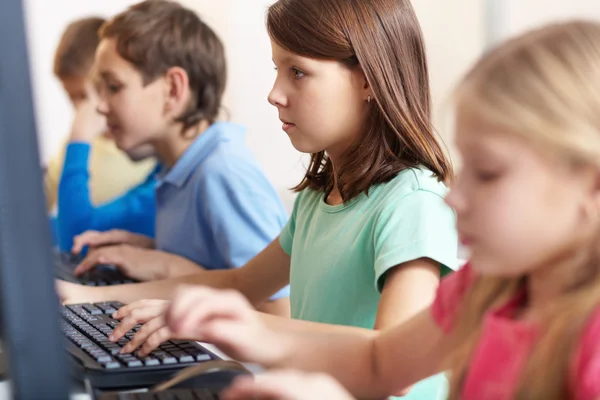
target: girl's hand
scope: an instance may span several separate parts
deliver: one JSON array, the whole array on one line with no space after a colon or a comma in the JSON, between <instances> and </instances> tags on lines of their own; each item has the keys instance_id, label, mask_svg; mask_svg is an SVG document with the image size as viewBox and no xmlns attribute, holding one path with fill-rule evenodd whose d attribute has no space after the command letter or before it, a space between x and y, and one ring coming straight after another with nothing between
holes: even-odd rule
<instances>
[{"instance_id":1,"label":"girl's hand","mask_svg":"<svg viewBox=\"0 0 600 400\"><path fill-rule=\"evenodd\" d=\"M222 400L247 400L260 398L262 400L312 400L316 399L339 400L353 400L354 398L338 383L334 379L327 375L321 374L312 374L293 371L276 371L256 376L254 379L250 377L241 377L235 380L232 386L221 394Z\"/></svg>"}]
</instances>

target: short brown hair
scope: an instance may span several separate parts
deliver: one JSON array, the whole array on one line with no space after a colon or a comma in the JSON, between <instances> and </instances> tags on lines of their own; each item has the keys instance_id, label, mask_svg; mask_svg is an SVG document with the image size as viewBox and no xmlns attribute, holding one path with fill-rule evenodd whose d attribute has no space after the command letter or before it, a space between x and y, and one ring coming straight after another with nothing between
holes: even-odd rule
<instances>
[{"instance_id":1,"label":"short brown hair","mask_svg":"<svg viewBox=\"0 0 600 400\"><path fill-rule=\"evenodd\" d=\"M361 68L373 93L373 98L361 137L343 156L341 165L337 166L339 190L345 202L363 192L367 193L372 185L390 181L403 169L420 166L430 169L439 180L447 182L453 177L452 166L434 132L431 120L428 68L421 29L409 0L371 0L367 1L345 0L279 0L268 9L267 28L272 40L290 52L313 59L336 60L349 68ZM311 155L311 162L303 181L294 189L298 191L308 188L330 192L333 187L333 166L324 151Z\"/></svg>"},{"instance_id":2,"label":"short brown hair","mask_svg":"<svg viewBox=\"0 0 600 400\"><path fill-rule=\"evenodd\" d=\"M115 38L117 51L119 55L132 64L142 75L145 85L165 74L170 67L177 66L185 70L188 76L192 97L188 110L176 120L184 124L184 128L189 128L204 120L213 123L217 118L226 82L226 64L223 44L213 30L202 21L197 14L175 2L163 0L148 0L132 6L103 25L100 31L101 39Z\"/></svg>"},{"instance_id":3,"label":"short brown hair","mask_svg":"<svg viewBox=\"0 0 600 400\"><path fill-rule=\"evenodd\" d=\"M97 16L76 20L69 24L62 35L54 57L53 73L60 79L79 77L83 78L87 76L93 63L95 52L100 40L98 33L99 29L106 20Z\"/></svg>"}]
</instances>

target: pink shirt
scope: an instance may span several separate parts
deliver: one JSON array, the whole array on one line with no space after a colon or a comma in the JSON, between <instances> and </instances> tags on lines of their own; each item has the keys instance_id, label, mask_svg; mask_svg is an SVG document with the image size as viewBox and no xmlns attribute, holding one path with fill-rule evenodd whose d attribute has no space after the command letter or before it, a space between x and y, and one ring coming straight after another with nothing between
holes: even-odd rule
<instances>
[{"instance_id":1,"label":"pink shirt","mask_svg":"<svg viewBox=\"0 0 600 400\"><path fill-rule=\"evenodd\" d=\"M534 324L510 318L515 309L524 299L524 292L497 310L487 312L484 317L481 338L474 351L461 397L464 400L509 400L514 398L518 381L537 336L537 328ZM600 306L584 329L577 354L573 358L574 377L573 388L573 400L595 400L600 398ZM464 268L444 279L440 285L432 309L432 315L437 324L447 333L451 330L453 319L463 296L476 277L471 267L467 264Z\"/></svg>"}]
</instances>

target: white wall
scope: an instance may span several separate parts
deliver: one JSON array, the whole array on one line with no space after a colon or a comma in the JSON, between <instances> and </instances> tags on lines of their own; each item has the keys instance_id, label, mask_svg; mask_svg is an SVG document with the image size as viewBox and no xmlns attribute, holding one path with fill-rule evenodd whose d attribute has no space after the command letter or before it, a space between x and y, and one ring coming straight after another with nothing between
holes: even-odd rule
<instances>
[{"instance_id":1,"label":"white wall","mask_svg":"<svg viewBox=\"0 0 600 400\"><path fill-rule=\"evenodd\" d=\"M193 9L222 37L226 47L229 66L229 80L223 104L229 111L230 119L248 127L248 143L260 160L268 176L275 185L289 208L294 198L286 189L293 186L301 179L306 161L291 145L286 135L281 130L276 110L266 100L274 78L269 41L264 24L266 7L274 0L180 0ZM26 0L34 88L42 158L43 163L57 150L68 131L72 113L67 99L52 73L53 53L62 31L70 20L91 15L110 16L136 1L128 0L83 1L79 0ZM451 2L436 0L412 0L422 24L429 54L434 107L438 130L445 137L450 130L443 124L446 96L459 77L480 53L483 47L483 0L455 0Z\"/></svg>"},{"instance_id":2,"label":"white wall","mask_svg":"<svg viewBox=\"0 0 600 400\"><path fill-rule=\"evenodd\" d=\"M498 11L496 17L499 21L497 34L492 39L496 41L500 40L552 21L558 21L575 18L577 19L600 20L600 2L597 0L485 0L491 3L496 3L494 8Z\"/></svg>"},{"instance_id":3,"label":"white wall","mask_svg":"<svg viewBox=\"0 0 600 400\"><path fill-rule=\"evenodd\" d=\"M413 0L413 5L421 24L426 43L429 65L435 127L449 149L452 156L456 154L454 150L453 143L450 96L453 89L461 78L481 54L485 45L485 0L455 0L451 1L429 0Z\"/></svg>"}]
</instances>

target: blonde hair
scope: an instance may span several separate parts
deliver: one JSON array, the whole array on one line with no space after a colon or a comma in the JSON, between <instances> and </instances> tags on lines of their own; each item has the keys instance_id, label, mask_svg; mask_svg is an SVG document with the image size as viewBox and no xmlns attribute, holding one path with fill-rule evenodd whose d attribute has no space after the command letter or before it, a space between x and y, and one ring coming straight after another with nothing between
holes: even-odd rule
<instances>
[{"instance_id":1,"label":"blonde hair","mask_svg":"<svg viewBox=\"0 0 600 400\"><path fill-rule=\"evenodd\" d=\"M600 24L581 21L574 21L549 26L527 33L503 44L482 58L467 75L456 91L458 108L482 122L522 137L531 144L552 152L566 162L578 165L600 165ZM540 335L524 369L515 399L564 399L572 396L573 371L572 366L580 336L591 314L600 303L600 259L597 252L598 246L595 242L585 253L586 260L581 278L573 288L547 307L541 322ZM453 333L455 354L449 359L451 374L450 399L459 399L468 370L469 362L479 338L483 316L491 308L504 303L522 289L526 278L517 279L481 278L475 281L462 302Z\"/></svg>"}]
</instances>

